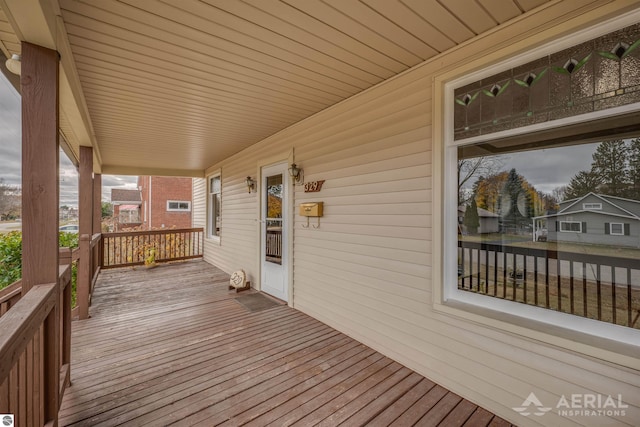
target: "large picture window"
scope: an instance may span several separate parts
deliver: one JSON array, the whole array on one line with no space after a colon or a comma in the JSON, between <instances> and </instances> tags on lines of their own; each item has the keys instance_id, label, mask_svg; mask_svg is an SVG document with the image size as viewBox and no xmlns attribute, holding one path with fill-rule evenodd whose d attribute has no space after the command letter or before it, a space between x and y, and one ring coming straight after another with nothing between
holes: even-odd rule
<instances>
[{"instance_id":1,"label":"large picture window","mask_svg":"<svg viewBox=\"0 0 640 427\"><path fill-rule=\"evenodd\" d=\"M462 145L457 148L458 203L457 216L457 290L472 294L487 296L638 329L640 308L640 204L640 185L630 177L640 177L640 133L633 136L615 136L602 140L577 140L564 144L545 141L526 145L512 144L497 155L492 143ZM625 224L617 222L622 216L629 225L625 236ZM587 208L599 204L602 209L595 210Z\"/></svg>"},{"instance_id":2,"label":"large picture window","mask_svg":"<svg viewBox=\"0 0 640 427\"><path fill-rule=\"evenodd\" d=\"M610 338L627 336L640 328L640 201L640 79L637 72L640 25L636 24L559 52L554 51L552 44L540 49L543 55L534 61L532 52L522 56L531 62L504 61L514 68L495 66L445 85L445 97L449 110L445 116L444 185L444 301L456 301Z\"/></svg>"},{"instance_id":3,"label":"large picture window","mask_svg":"<svg viewBox=\"0 0 640 427\"><path fill-rule=\"evenodd\" d=\"M208 183L208 236L212 238L219 238L221 234L221 179L220 174L209 178Z\"/></svg>"}]
</instances>

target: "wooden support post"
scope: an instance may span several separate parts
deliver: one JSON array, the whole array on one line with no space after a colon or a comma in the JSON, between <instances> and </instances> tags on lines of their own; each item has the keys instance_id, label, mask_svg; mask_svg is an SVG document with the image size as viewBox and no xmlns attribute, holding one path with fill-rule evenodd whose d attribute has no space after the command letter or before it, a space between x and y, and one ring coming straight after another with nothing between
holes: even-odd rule
<instances>
[{"instance_id":1,"label":"wooden support post","mask_svg":"<svg viewBox=\"0 0 640 427\"><path fill-rule=\"evenodd\" d=\"M22 274L23 294L37 284L57 282L58 273L58 205L59 201L58 172L59 162L58 121L58 52L24 42L22 42L22 75L21 79L22 101L22 226L23 233Z\"/></svg>"},{"instance_id":2,"label":"wooden support post","mask_svg":"<svg viewBox=\"0 0 640 427\"><path fill-rule=\"evenodd\" d=\"M79 174L79 212L80 258L78 264L77 289L77 302L79 319L87 319L89 316L89 300L90 286L92 274L92 263L90 245L91 238L93 230L93 190L94 186L93 181L93 151L91 147L85 147L81 146L80 151Z\"/></svg>"},{"instance_id":3,"label":"wooden support post","mask_svg":"<svg viewBox=\"0 0 640 427\"><path fill-rule=\"evenodd\" d=\"M22 106L22 228L23 232L22 269L22 282L23 296L38 285L58 282L59 266L58 239L59 171L59 88L59 56L56 51L22 41L22 65L21 84ZM38 408L46 425L56 425L59 406L60 317L59 294L54 299L56 303L45 320L43 329L42 368L42 407ZM59 293L57 285L54 292Z\"/></svg>"}]
</instances>

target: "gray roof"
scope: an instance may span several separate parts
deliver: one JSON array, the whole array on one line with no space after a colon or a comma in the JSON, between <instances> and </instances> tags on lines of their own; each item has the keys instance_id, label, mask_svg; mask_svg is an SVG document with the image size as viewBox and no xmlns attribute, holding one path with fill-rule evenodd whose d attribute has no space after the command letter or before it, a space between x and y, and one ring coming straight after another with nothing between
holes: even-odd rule
<instances>
[{"instance_id":1,"label":"gray roof","mask_svg":"<svg viewBox=\"0 0 640 427\"><path fill-rule=\"evenodd\" d=\"M141 204L142 200L141 198L141 194L139 190L114 189L113 189L111 191L111 202L114 203L137 204Z\"/></svg>"}]
</instances>

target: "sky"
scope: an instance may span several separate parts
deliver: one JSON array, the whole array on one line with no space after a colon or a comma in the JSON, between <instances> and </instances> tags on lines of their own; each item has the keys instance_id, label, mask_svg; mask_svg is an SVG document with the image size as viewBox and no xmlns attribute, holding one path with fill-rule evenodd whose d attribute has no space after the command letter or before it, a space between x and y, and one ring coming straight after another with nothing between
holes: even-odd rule
<instances>
[{"instance_id":1,"label":"sky","mask_svg":"<svg viewBox=\"0 0 640 427\"><path fill-rule=\"evenodd\" d=\"M502 169L507 171L513 168L539 191L549 194L556 188L567 185L572 177L581 171L587 171L591 169L592 157L599 143L553 148L505 156L505 162Z\"/></svg>"},{"instance_id":2,"label":"sky","mask_svg":"<svg viewBox=\"0 0 640 427\"><path fill-rule=\"evenodd\" d=\"M0 72L0 178L7 184L15 186L21 186L21 114L20 95ZM63 151L60 151L60 206L64 205L76 207L78 203L78 174L76 169ZM102 175L102 201L110 201L111 188L136 189L137 177L129 176Z\"/></svg>"}]
</instances>

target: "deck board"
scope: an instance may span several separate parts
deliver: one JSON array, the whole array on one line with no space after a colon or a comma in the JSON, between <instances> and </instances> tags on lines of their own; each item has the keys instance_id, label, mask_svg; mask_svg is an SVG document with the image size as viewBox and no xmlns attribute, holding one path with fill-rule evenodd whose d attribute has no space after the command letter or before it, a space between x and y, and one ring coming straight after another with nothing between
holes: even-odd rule
<instances>
[{"instance_id":1,"label":"deck board","mask_svg":"<svg viewBox=\"0 0 640 427\"><path fill-rule=\"evenodd\" d=\"M191 261L152 269L134 268L109 270L101 273L94 293L90 319L72 323L72 386L66 391L60 413L60 426L228 425L275 426L298 425L423 425L510 425L503 420L452 393L360 343L308 316L284 305L252 312L234 300L239 294L227 290L228 275L202 261Z\"/></svg>"}]
</instances>

